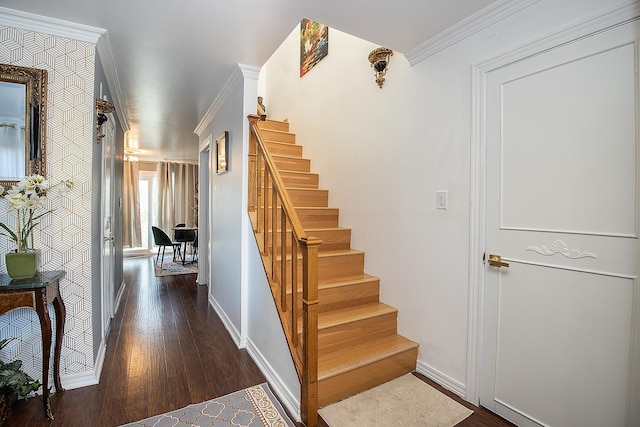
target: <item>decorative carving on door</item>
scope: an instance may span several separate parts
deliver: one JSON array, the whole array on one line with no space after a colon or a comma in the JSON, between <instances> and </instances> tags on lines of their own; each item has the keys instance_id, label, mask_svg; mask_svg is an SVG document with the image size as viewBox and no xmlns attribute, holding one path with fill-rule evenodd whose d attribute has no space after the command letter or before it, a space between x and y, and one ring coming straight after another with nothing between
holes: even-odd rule
<instances>
[{"instance_id":1,"label":"decorative carving on door","mask_svg":"<svg viewBox=\"0 0 640 427\"><path fill-rule=\"evenodd\" d=\"M556 240L548 247L544 245L534 246L530 246L525 249L528 251L532 251L545 256L552 256L556 254L560 254L567 258L571 259L592 258L597 259L597 255L593 253L586 251L582 251L578 249L569 249L566 243L559 239Z\"/></svg>"}]
</instances>

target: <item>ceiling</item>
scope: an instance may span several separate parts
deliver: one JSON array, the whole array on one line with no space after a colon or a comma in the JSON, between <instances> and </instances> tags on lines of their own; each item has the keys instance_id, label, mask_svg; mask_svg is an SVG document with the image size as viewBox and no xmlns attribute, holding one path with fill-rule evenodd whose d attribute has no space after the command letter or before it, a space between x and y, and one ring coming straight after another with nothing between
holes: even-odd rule
<instances>
[{"instance_id":1,"label":"ceiling","mask_svg":"<svg viewBox=\"0 0 640 427\"><path fill-rule=\"evenodd\" d=\"M304 16L350 34L403 53L408 52L447 28L491 4L497 0L370 0L366 2L355 0L240 0L230 1L196 0L166 1L158 0L0 0L0 6L16 10L106 29L112 52L121 98L117 104L123 107L119 114L128 124L127 144L138 147L138 157L172 160L197 160L198 140L194 130L231 75L238 63L259 67L263 65Z\"/></svg>"}]
</instances>

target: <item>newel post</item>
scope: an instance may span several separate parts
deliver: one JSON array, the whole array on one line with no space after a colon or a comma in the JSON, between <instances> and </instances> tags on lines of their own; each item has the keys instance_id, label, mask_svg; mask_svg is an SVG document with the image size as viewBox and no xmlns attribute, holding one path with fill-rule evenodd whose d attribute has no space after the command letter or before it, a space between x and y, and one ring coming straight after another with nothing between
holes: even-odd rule
<instances>
[{"instance_id":1,"label":"newel post","mask_svg":"<svg viewBox=\"0 0 640 427\"><path fill-rule=\"evenodd\" d=\"M303 363L301 390L301 414L302 422L308 427L316 427L318 423L318 248L323 242L313 236L299 240L303 263L303 293L302 297L303 323L303 347L302 351Z\"/></svg>"}]
</instances>

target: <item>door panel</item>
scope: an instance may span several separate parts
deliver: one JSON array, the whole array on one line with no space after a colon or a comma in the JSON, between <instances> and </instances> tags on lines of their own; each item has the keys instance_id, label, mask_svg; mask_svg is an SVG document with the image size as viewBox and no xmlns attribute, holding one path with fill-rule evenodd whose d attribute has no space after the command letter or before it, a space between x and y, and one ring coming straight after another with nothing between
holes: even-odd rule
<instances>
[{"instance_id":1,"label":"door panel","mask_svg":"<svg viewBox=\"0 0 640 427\"><path fill-rule=\"evenodd\" d=\"M637 36L640 28L635 21L486 72L486 138L487 150L486 251L501 256L510 266L499 268L486 265L483 341L480 394L481 404L520 425L579 426L630 426L637 422L632 413L632 391L639 386L638 369L634 370L640 326L637 307L639 303L637 278L640 267L640 246L638 242L638 125Z\"/></svg>"},{"instance_id":2,"label":"door panel","mask_svg":"<svg viewBox=\"0 0 640 427\"><path fill-rule=\"evenodd\" d=\"M495 83L500 85L499 102L501 110L501 161L500 228L635 236L637 195L635 177L636 168L635 91L635 44L627 43L605 51L593 53L558 64L542 58L501 74L514 79ZM520 75L522 71L529 72L528 66L541 68L529 74Z\"/></svg>"}]
</instances>

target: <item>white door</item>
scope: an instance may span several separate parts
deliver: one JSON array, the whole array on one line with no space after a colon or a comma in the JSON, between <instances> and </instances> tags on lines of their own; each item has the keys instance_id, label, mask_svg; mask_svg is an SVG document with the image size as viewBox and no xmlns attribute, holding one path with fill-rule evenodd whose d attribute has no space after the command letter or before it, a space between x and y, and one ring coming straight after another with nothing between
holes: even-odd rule
<instances>
[{"instance_id":1,"label":"white door","mask_svg":"<svg viewBox=\"0 0 640 427\"><path fill-rule=\"evenodd\" d=\"M115 148L115 134L114 119L112 115L109 115L109 119L103 126L103 131L105 135L101 142L102 146L102 240L102 276L101 280L102 298L102 338L106 341L106 336L113 316L114 298L115 264L113 233L113 217L114 186L112 176Z\"/></svg>"},{"instance_id":2,"label":"white door","mask_svg":"<svg viewBox=\"0 0 640 427\"><path fill-rule=\"evenodd\" d=\"M638 239L639 216L638 53L639 23L634 21L493 69L485 74L486 148L486 252L480 404L521 426L639 426L638 409L640 321L638 316L640 255ZM508 267L489 266L489 254L501 255Z\"/></svg>"}]
</instances>

